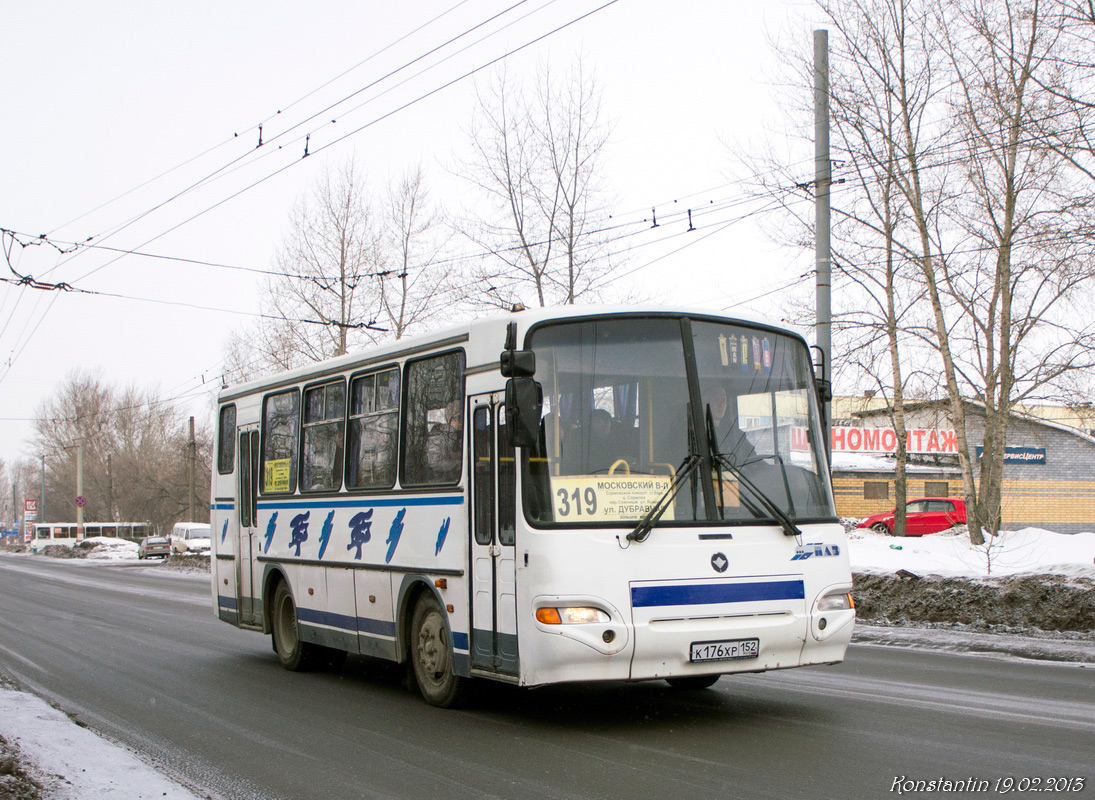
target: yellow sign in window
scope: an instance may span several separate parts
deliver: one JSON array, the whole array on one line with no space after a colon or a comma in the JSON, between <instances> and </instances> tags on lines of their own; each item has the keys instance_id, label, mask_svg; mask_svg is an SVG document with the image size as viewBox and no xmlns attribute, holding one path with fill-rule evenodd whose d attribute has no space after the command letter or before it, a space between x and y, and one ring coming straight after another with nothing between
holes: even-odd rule
<instances>
[{"instance_id":1,"label":"yellow sign in window","mask_svg":"<svg viewBox=\"0 0 1095 800\"><path fill-rule=\"evenodd\" d=\"M637 474L622 475L600 475L552 476L551 483L556 522L570 522L637 521L647 514L669 488L672 479L668 476ZM673 509L668 508L662 519L673 519Z\"/></svg>"},{"instance_id":2,"label":"yellow sign in window","mask_svg":"<svg viewBox=\"0 0 1095 800\"><path fill-rule=\"evenodd\" d=\"M269 460L265 462L264 483L264 492L287 492L291 491L290 478L290 472L291 458Z\"/></svg>"}]
</instances>

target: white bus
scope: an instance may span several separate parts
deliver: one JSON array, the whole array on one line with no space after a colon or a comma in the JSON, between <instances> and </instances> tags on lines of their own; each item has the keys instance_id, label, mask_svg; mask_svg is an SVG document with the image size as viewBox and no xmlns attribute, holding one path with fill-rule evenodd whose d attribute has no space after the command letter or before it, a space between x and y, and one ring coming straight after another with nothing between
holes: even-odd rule
<instances>
[{"instance_id":1,"label":"white bus","mask_svg":"<svg viewBox=\"0 0 1095 800\"><path fill-rule=\"evenodd\" d=\"M519 312L353 354L221 391L212 498L214 613L229 624L270 634L281 664L294 671L348 652L409 662L424 699L440 707L455 704L473 677L527 686L574 681L664 679L677 688L704 689L724 674L841 662L851 636L855 616L845 536L835 513L809 350L803 338L779 326L692 310L570 307Z\"/></svg>"},{"instance_id":2,"label":"white bus","mask_svg":"<svg viewBox=\"0 0 1095 800\"><path fill-rule=\"evenodd\" d=\"M154 530L149 522L91 522L83 524L83 534L79 535L77 522L65 523L33 523L34 534L31 543L31 551L36 552L47 545L66 545L71 546L85 538L102 537L120 538L137 542L142 538L153 534Z\"/></svg>"}]
</instances>

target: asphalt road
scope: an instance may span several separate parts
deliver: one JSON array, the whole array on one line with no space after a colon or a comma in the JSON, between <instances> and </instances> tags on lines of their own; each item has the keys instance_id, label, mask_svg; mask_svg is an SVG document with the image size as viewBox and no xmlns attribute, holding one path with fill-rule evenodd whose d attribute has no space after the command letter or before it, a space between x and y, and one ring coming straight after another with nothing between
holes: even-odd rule
<instances>
[{"instance_id":1,"label":"asphalt road","mask_svg":"<svg viewBox=\"0 0 1095 800\"><path fill-rule=\"evenodd\" d=\"M1012 661L854 645L844 665L723 678L713 689L689 694L660 683L563 686L529 691L494 685L483 688L472 707L452 712L432 708L402 686L400 670L385 663L354 658L340 671L296 675L280 669L266 637L232 628L212 617L207 577L140 566L0 555L0 671L75 715L78 720L135 749L178 780L209 797L320 800L331 798L630 798L680 800L715 798L876 798L894 796L894 780L989 780L990 789L961 796L989 797L997 778L1086 778L1086 790L1071 796L1095 796L1095 670L1045 663Z\"/></svg>"}]
</instances>

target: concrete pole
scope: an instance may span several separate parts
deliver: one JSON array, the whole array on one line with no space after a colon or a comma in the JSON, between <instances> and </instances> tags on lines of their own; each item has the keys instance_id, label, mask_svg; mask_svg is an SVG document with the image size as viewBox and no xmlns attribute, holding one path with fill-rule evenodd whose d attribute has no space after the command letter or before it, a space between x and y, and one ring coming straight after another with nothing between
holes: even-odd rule
<instances>
[{"instance_id":1,"label":"concrete pole","mask_svg":"<svg viewBox=\"0 0 1095 800\"><path fill-rule=\"evenodd\" d=\"M188 490L188 520L193 522L197 520L196 513L196 452L195 429L195 419L192 415L189 419L189 435L187 464Z\"/></svg>"},{"instance_id":2,"label":"concrete pole","mask_svg":"<svg viewBox=\"0 0 1095 800\"><path fill-rule=\"evenodd\" d=\"M77 480L76 491L77 497L83 497L83 443L81 441L77 443ZM82 539L84 535L84 511L83 506L78 503L76 509L77 539Z\"/></svg>"},{"instance_id":3,"label":"concrete pole","mask_svg":"<svg viewBox=\"0 0 1095 800\"><path fill-rule=\"evenodd\" d=\"M815 158L815 244L816 268L816 344L821 353L822 369L820 377L831 390L832 375L831 322L831 277L830 208L831 164L829 140L829 99L828 32L824 30L815 30L814 35ZM823 433L827 454L831 446L831 400L823 396Z\"/></svg>"},{"instance_id":4,"label":"concrete pole","mask_svg":"<svg viewBox=\"0 0 1095 800\"><path fill-rule=\"evenodd\" d=\"M113 522L117 522L114 511L113 483L112 470L112 454L108 453L107 458L108 490L108 521Z\"/></svg>"},{"instance_id":5,"label":"concrete pole","mask_svg":"<svg viewBox=\"0 0 1095 800\"><path fill-rule=\"evenodd\" d=\"M41 488L38 512L38 522L46 522L45 502L46 489L44 455L40 456L41 470Z\"/></svg>"}]
</instances>

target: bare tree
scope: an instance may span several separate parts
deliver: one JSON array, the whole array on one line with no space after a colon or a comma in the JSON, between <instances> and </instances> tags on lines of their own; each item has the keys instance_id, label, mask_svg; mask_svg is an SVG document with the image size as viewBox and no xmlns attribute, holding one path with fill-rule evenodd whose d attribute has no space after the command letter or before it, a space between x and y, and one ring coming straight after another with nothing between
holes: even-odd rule
<instances>
[{"instance_id":1,"label":"bare tree","mask_svg":"<svg viewBox=\"0 0 1095 800\"><path fill-rule=\"evenodd\" d=\"M1070 231L1091 230L1093 205L1076 192L1083 142L1067 122L1065 91L1046 88L1064 86L1059 60L1051 58L1061 38L1059 3L1036 0L950 2L946 0L846 0L821 3L840 35L831 62L846 96L839 106L845 130L853 130L864 109L887 109L880 117L898 122L891 130L876 132L889 149L881 160L876 149L867 149L871 162L892 166L854 189L867 194L892 177L909 222L895 240L901 257L917 267L916 279L930 304L930 325L906 329L936 350L958 442L966 496L971 510L970 538L980 544L982 525L994 532L999 528L1003 462L1008 418L1015 405L1091 365L1091 333L1073 307L1091 266ZM983 457L979 463L968 441L967 404L973 399L984 413ZM854 147L851 156L864 156L864 147Z\"/></svg>"},{"instance_id":2,"label":"bare tree","mask_svg":"<svg viewBox=\"0 0 1095 800\"><path fill-rule=\"evenodd\" d=\"M309 194L297 200L286 237L274 261L277 274L267 278L261 290L264 317L253 327L234 332L226 347L226 379L232 383L340 355L386 339L399 338L433 320L447 307L433 301L458 285L436 262L447 240L441 215L430 203L421 168L412 169L392 184L382 202L375 201L360 168L351 160L337 170L323 173Z\"/></svg>"},{"instance_id":3,"label":"bare tree","mask_svg":"<svg viewBox=\"0 0 1095 800\"><path fill-rule=\"evenodd\" d=\"M441 212L430 200L421 165L407 171L389 185L385 213L385 230L381 240L384 265L390 270L380 283L381 322L394 339L400 339L409 331L443 317L466 293L465 284L454 270L440 263L451 238Z\"/></svg>"},{"instance_id":4,"label":"bare tree","mask_svg":"<svg viewBox=\"0 0 1095 800\"><path fill-rule=\"evenodd\" d=\"M470 132L474 155L463 171L466 178L479 187L487 201L487 216L465 226L465 233L493 256L493 262L483 266L475 276L481 304L508 308L517 300L531 300L537 304L572 303L583 297L595 297L604 290L616 266L607 251L608 237L596 228L605 206L600 164L608 141L608 129L601 116L601 95L597 84L579 59L562 80L545 65L539 69L532 88L513 79L503 67L486 86L478 87L478 104Z\"/></svg>"},{"instance_id":5,"label":"bare tree","mask_svg":"<svg viewBox=\"0 0 1095 800\"><path fill-rule=\"evenodd\" d=\"M130 387L119 391L94 374L73 373L38 407L33 446L45 456L46 480L46 513L49 521L73 521L75 514L77 444L83 447L83 493L88 500L83 513L88 521L149 521L162 531L188 514L189 483L187 479L186 455L190 429L183 414L158 397L154 391ZM197 429L198 457L196 484L198 491L198 521L208 518L209 474L212 438L207 426ZM35 486L28 496L38 494Z\"/></svg>"}]
</instances>

